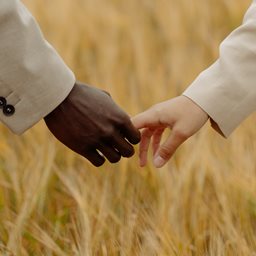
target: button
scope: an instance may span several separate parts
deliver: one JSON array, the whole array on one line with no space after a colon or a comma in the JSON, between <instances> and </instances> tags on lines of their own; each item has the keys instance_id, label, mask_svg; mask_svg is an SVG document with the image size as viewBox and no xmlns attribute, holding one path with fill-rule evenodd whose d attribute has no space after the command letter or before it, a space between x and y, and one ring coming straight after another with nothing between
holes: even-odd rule
<instances>
[{"instance_id":1,"label":"button","mask_svg":"<svg viewBox=\"0 0 256 256\"><path fill-rule=\"evenodd\" d=\"M8 116L12 116L15 112L15 110L14 106L10 105L6 105L3 109L3 111L4 115Z\"/></svg>"},{"instance_id":2,"label":"button","mask_svg":"<svg viewBox=\"0 0 256 256\"><path fill-rule=\"evenodd\" d=\"M0 108L2 108L6 106L7 102L5 98L4 97L0 97Z\"/></svg>"}]
</instances>

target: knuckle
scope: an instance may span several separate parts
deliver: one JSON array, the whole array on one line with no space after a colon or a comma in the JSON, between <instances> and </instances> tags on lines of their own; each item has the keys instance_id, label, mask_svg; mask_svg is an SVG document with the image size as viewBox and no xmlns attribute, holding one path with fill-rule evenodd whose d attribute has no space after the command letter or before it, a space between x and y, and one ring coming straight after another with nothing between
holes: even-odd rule
<instances>
[{"instance_id":1,"label":"knuckle","mask_svg":"<svg viewBox=\"0 0 256 256\"><path fill-rule=\"evenodd\" d=\"M163 124L166 123L162 120L165 120L165 111L163 111L163 105L162 103L158 103L154 105L151 109L151 114L153 119L158 120L159 124Z\"/></svg>"},{"instance_id":2,"label":"knuckle","mask_svg":"<svg viewBox=\"0 0 256 256\"><path fill-rule=\"evenodd\" d=\"M163 159L168 160L171 156L171 151L169 147L168 149L168 147L163 145L161 148L160 152L159 153L159 154Z\"/></svg>"},{"instance_id":3,"label":"knuckle","mask_svg":"<svg viewBox=\"0 0 256 256\"><path fill-rule=\"evenodd\" d=\"M111 138L115 133L115 130L113 126L108 126L110 127L106 127L102 129L101 133L101 137L107 139Z\"/></svg>"},{"instance_id":4,"label":"knuckle","mask_svg":"<svg viewBox=\"0 0 256 256\"><path fill-rule=\"evenodd\" d=\"M119 118L116 122L119 126L123 126L125 127L129 126L131 122L128 116L124 113L122 113Z\"/></svg>"},{"instance_id":5,"label":"knuckle","mask_svg":"<svg viewBox=\"0 0 256 256\"><path fill-rule=\"evenodd\" d=\"M173 129L173 132L175 136L176 137L181 140L185 140L189 137L188 133L184 130L179 129L175 129L174 131Z\"/></svg>"},{"instance_id":6,"label":"knuckle","mask_svg":"<svg viewBox=\"0 0 256 256\"><path fill-rule=\"evenodd\" d=\"M162 114L162 108L161 103L158 103L152 107L152 112L153 110L154 115L159 116L163 115Z\"/></svg>"}]
</instances>

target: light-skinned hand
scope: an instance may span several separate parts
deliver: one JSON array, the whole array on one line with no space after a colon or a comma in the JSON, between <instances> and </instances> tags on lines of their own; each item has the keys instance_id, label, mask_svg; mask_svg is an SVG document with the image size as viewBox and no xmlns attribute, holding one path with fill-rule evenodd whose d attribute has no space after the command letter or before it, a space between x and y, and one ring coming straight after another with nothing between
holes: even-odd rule
<instances>
[{"instance_id":1,"label":"light-skinned hand","mask_svg":"<svg viewBox=\"0 0 256 256\"><path fill-rule=\"evenodd\" d=\"M175 152L180 145L199 130L208 120L208 115L194 102L185 96L181 96L156 104L144 112L132 118L132 123L137 129L141 129L141 139L139 152L140 164L143 168L147 163L147 157L150 144L152 145L155 167L159 168L165 165ZM171 134L163 144L161 144L162 136L165 129L171 129Z\"/></svg>"}]
</instances>

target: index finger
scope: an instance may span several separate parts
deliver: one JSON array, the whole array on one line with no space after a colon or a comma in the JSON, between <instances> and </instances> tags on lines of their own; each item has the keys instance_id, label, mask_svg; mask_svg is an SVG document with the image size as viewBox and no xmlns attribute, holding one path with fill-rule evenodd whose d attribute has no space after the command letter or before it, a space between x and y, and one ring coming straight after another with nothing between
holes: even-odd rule
<instances>
[{"instance_id":1,"label":"index finger","mask_svg":"<svg viewBox=\"0 0 256 256\"><path fill-rule=\"evenodd\" d=\"M135 127L129 119L122 127L121 131L125 138L132 144L134 144L134 145L139 143L141 139L141 135L139 130Z\"/></svg>"},{"instance_id":2,"label":"index finger","mask_svg":"<svg viewBox=\"0 0 256 256\"><path fill-rule=\"evenodd\" d=\"M160 123L159 119L157 115L154 110L149 109L135 116L131 119L131 121L136 128L138 129L155 126L158 126Z\"/></svg>"}]
</instances>

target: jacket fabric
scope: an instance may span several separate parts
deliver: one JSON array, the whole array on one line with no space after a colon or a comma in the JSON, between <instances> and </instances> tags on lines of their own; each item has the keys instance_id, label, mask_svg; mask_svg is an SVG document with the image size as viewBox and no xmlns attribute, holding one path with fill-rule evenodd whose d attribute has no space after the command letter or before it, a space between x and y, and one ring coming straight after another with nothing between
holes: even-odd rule
<instances>
[{"instance_id":1,"label":"jacket fabric","mask_svg":"<svg viewBox=\"0 0 256 256\"><path fill-rule=\"evenodd\" d=\"M254 0L244 17L242 25L232 32L220 45L219 58L213 65L199 75L197 79L185 90L184 95L188 97L200 106L210 117L214 127L218 127L226 138L228 137L237 126L247 117L256 110L256 0Z\"/></svg>"},{"instance_id":2,"label":"jacket fabric","mask_svg":"<svg viewBox=\"0 0 256 256\"><path fill-rule=\"evenodd\" d=\"M38 25L31 14L19 0L0 0L0 33L1 37L0 42L0 120L12 130L15 134L21 134L32 126L58 106L67 96L73 87L75 82L75 78L72 72L53 48L44 38L40 30Z\"/></svg>"}]
</instances>

